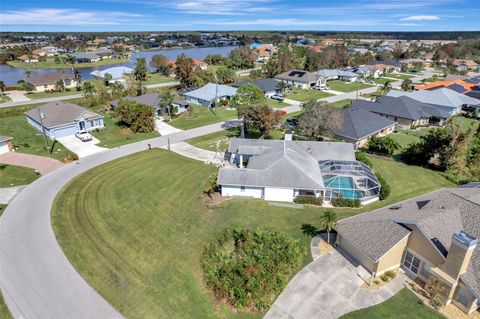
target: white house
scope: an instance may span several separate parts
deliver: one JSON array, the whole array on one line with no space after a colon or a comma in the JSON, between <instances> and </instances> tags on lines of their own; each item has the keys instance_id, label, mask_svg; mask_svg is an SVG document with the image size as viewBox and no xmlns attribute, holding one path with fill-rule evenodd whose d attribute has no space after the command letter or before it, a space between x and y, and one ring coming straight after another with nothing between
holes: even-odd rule
<instances>
[{"instance_id":1,"label":"white house","mask_svg":"<svg viewBox=\"0 0 480 319\"><path fill-rule=\"evenodd\" d=\"M230 140L230 145L226 155L229 159L230 165L219 169L218 183L221 187L222 196L257 198L272 201L292 202L297 196L302 195L321 197L327 202L337 197L341 197L360 200L364 203L378 199L380 184L369 167L355 160L354 149L352 143L279 140L269 140L239 139L235 138Z\"/></svg>"},{"instance_id":2,"label":"white house","mask_svg":"<svg viewBox=\"0 0 480 319\"><path fill-rule=\"evenodd\" d=\"M97 70L91 72L90 74L96 78L105 79L106 74L110 74L113 78L108 82L111 83L119 83L124 84L125 82L125 75L133 73L133 69L123 66L119 66L117 67L112 67L101 71Z\"/></svg>"},{"instance_id":3,"label":"white house","mask_svg":"<svg viewBox=\"0 0 480 319\"><path fill-rule=\"evenodd\" d=\"M209 107L211 106L214 100L228 100L236 94L237 89L233 87L224 85L209 83L204 86L198 89L184 93L185 99L189 103L197 104Z\"/></svg>"},{"instance_id":4,"label":"white house","mask_svg":"<svg viewBox=\"0 0 480 319\"><path fill-rule=\"evenodd\" d=\"M0 154L3 154L9 152L13 150L12 137L2 136L0 136Z\"/></svg>"}]
</instances>

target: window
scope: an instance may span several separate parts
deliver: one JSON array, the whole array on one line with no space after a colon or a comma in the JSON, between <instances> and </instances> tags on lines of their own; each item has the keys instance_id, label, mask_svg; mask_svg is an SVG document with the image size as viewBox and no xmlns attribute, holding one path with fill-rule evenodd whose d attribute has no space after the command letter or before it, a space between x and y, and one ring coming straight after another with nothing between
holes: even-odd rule
<instances>
[{"instance_id":1,"label":"window","mask_svg":"<svg viewBox=\"0 0 480 319\"><path fill-rule=\"evenodd\" d=\"M403 262L403 266L415 274L417 274L420 267L421 262L420 259L415 256L409 252L407 251L405 254L404 260Z\"/></svg>"}]
</instances>

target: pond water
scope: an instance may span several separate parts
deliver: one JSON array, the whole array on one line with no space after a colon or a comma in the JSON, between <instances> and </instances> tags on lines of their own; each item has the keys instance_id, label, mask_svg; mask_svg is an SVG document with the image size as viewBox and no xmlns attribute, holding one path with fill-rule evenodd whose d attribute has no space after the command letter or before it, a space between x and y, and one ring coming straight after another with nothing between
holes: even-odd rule
<instances>
[{"instance_id":1,"label":"pond water","mask_svg":"<svg viewBox=\"0 0 480 319\"><path fill-rule=\"evenodd\" d=\"M137 52L133 52L131 55L130 61L122 64L106 65L93 68L82 68L78 69L83 79L87 79L91 78L90 73L94 70L104 70L114 66L126 66L131 68L135 68L136 59L140 57L144 57L149 65L152 56L159 54L165 55L169 60L175 60L180 53L184 53L191 58L203 60L208 54L220 54L225 57L232 50L237 47L233 46L229 46L227 47L216 47L196 48L174 49ZM5 64L0 64L0 80L4 81L7 86L16 85L19 80L25 79L25 72L27 68L15 68ZM36 76L51 73L56 73L63 70L66 73L72 73L72 69L42 69L38 70L32 69L31 71L32 76Z\"/></svg>"}]
</instances>

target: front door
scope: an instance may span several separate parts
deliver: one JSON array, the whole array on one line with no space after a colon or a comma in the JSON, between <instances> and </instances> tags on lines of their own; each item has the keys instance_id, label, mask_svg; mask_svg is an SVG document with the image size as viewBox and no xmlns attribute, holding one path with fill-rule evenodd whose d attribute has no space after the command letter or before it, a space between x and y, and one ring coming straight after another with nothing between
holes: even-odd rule
<instances>
[{"instance_id":1,"label":"front door","mask_svg":"<svg viewBox=\"0 0 480 319\"><path fill-rule=\"evenodd\" d=\"M85 128L85 122L84 121L80 121L79 124L80 131L83 131Z\"/></svg>"},{"instance_id":2,"label":"front door","mask_svg":"<svg viewBox=\"0 0 480 319\"><path fill-rule=\"evenodd\" d=\"M403 266L410 271L416 275L417 274L420 267L421 261L421 260L414 255L407 251L406 250L403 262Z\"/></svg>"}]
</instances>

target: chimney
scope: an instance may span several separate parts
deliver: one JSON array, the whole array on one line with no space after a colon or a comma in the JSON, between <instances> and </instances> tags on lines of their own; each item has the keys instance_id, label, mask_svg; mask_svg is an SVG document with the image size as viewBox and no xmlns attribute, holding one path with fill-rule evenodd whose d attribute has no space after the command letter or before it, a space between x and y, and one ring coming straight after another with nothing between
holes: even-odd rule
<instances>
[{"instance_id":1,"label":"chimney","mask_svg":"<svg viewBox=\"0 0 480 319\"><path fill-rule=\"evenodd\" d=\"M293 139L293 131L291 130L287 130L284 135L284 140L287 141L292 141Z\"/></svg>"},{"instance_id":2,"label":"chimney","mask_svg":"<svg viewBox=\"0 0 480 319\"><path fill-rule=\"evenodd\" d=\"M478 239L470 235L463 231L460 231L453 234L452 240L445 264L442 265L443 270L448 274L454 278L458 279L460 275L466 272L467 268L469 264L474 250L477 244Z\"/></svg>"}]
</instances>

